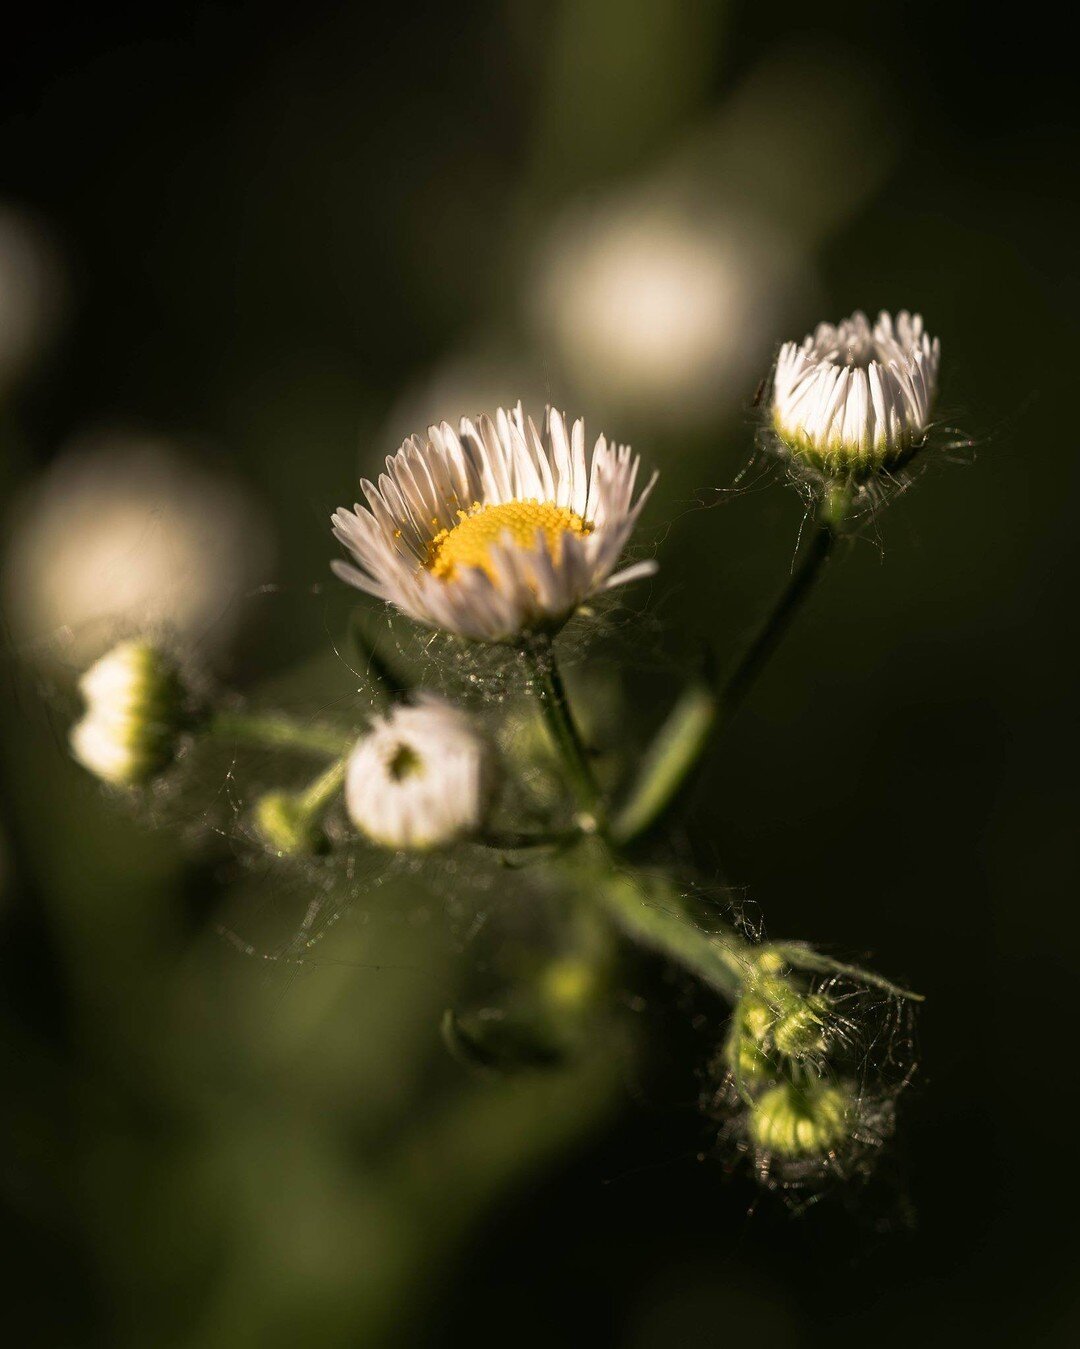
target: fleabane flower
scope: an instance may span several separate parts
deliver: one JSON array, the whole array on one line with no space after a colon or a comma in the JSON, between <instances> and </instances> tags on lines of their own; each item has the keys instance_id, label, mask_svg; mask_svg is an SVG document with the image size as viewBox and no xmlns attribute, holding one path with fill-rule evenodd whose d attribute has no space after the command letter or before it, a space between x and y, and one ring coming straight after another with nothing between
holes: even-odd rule
<instances>
[{"instance_id":1,"label":"fleabane flower","mask_svg":"<svg viewBox=\"0 0 1080 1349\"><path fill-rule=\"evenodd\" d=\"M772 424L783 445L794 455L828 474L857 475L896 465L924 441L936 392L941 344L926 333L921 315L900 311L895 320L883 310L872 327L861 311L835 325L823 322L802 343L788 342L781 347L773 379Z\"/></svg>"},{"instance_id":2,"label":"fleabane flower","mask_svg":"<svg viewBox=\"0 0 1080 1349\"><path fill-rule=\"evenodd\" d=\"M444 845L475 835L482 828L499 781L498 762L491 742L468 713L432 696L423 696L416 704L396 706L387 716L376 719L352 751L347 768L345 786L346 809L353 824L375 843L394 849L422 849Z\"/></svg>"},{"instance_id":3,"label":"fleabane flower","mask_svg":"<svg viewBox=\"0 0 1080 1349\"><path fill-rule=\"evenodd\" d=\"M499 408L494 418L462 419L457 433L447 422L429 428L427 438L411 437L387 463L377 486L366 480L361 485L367 503L333 514L334 533L355 561L333 563L336 574L351 585L389 602L420 623L480 642L512 642L531 631L556 631L588 597L656 570L651 560L615 571L655 476L634 501L640 459L627 446L612 446L600 435L587 461L584 423L579 418L569 430L561 412L548 408L542 435L519 404L511 413Z\"/></svg>"},{"instance_id":4,"label":"fleabane flower","mask_svg":"<svg viewBox=\"0 0 1080 1349\"><path fill-rule=\"evenodd\" d=\"M119 643L90 667L78 682L86 703L86 712L69 733L74 758L100 779L115 786L141 786L169 765L179 749L181 734L189 722L188 693L175 661L150 643L139 639Z\"/></svg>"}]
</instances>

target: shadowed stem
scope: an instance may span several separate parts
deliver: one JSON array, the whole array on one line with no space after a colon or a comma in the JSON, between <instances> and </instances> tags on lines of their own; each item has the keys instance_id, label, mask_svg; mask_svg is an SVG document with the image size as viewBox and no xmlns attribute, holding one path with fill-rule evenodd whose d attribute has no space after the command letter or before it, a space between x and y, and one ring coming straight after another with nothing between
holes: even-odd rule
<instances>
[{"instance_id":1,"label":"shadowed stem","mask_svg":"<svg viewBox=\"0 0 1080 1349\"><path fill-rule=\"evenodd\" d=\"M837 483L828 490L807 549L778 599L719 692L711 680L700 679L686 689L658 733L644 760L639 775L612 828L613 837L623 845L655 829L668 817L710 745L735 716L814 589L843 534L842 526L851 504L851 487Z\"/></svg>"},{"instance_id":2,"label":"shadowed stem","mask_svg":"<svg viewBox=\"0 0 1080 1349\"><path fill-rule=\"evenodd\" d=\"M551 642L547 638L535 640L522 648L522 656L530 668L532 681L537 691L541 711L556 748L560 754L581 813L589 818L597 832L603 832L605 825L601 791L594 774L588 751L573 716Z\"/></svg>"},{"instance_id":3,"label":"shadowed stem","mask_svg":"<svg viewBox=\"0 0 1080 1349\"><path fill-rule=\"evenodd\" d=\"M823 516L816 525L805 555L791 576L788 584L725 684L720 697L716 729L722 729L735 715L773 654L789 631L794 620L819 579L841 536L833 516Z\"/></svg>"},{"instance_id":4,"label":"shadowed stem","mask_svg":"<svg viewBox=\"0 0 1080 1349\"><path fill-rule=\"evenodd\" d=\"M592 892L613 923L628 937L683 966L732 1003L738 1000L760 952L726 924L712 923L709 928L701 926L672 880L658 872L624 869L608 851Z\"/></svg>"},{"instance_id":5,"label":"shadowed stem","mask_svg":"<svg viewBox=\"0 0 1080 1349\"><path fill-rule=\"evenodd\" d=\"M314 818L321 814L334 798L343 785L345 779L349 756L348 753L336 760L304 790L298 796L298 805L303 814L309 818Z\"/></svg>"},{"instance_id":6,"label":"shadowed stem","mask_svg":"<svg viewBox=\"0 0 1080 1349\"><path fill-rule=\"evenodd\" d=\"M274 749L291 749L321 756L339 758L349 749L352 739L347 733L335 727L309 720L299 721L281 713L263 713L238 710L224 710L217 712L206 728L207 735L255 748Z\"/></svg>"}]
</instances>

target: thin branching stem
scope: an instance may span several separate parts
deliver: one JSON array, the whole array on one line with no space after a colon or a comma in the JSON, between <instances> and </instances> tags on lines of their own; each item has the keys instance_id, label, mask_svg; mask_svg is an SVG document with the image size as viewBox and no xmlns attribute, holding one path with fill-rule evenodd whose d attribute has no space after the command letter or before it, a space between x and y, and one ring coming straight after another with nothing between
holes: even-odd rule
<instances>
[{"instance_id":1,"label":"thin branching stem","mask_svg":"<svg viewBox=\"0 0 1080 1349\"><path fill-rule=\"evenodd\" d=\"M554 744L563 762L571 788L581 812L598 832L604 831L604 814L601 788L596 779L588 750L574 718L550 639L537 639L522 648L522 655L528 666L543 716Z\"/></svg>"},{"instance_id":2,"label":"thin branching stem","mask_svg":"<svg viewBox=\"0 0 1080 1349\"><path fill-rule=\"evenodd\" d=\"M828 490L808 545L781 594L723 684L718 689L711 681L699 680L685 691L658 733L643 762L643 768L615 820L612 832L620 844L627 844L658 828L671 814L710 747L736 715L811 594L843 535L843 523L851 504L851 488L842 483Z\"/></svg>"},{"instance_id":3,"label":"thin branching stem","mask_svg":"<svg viewBox=\"0 0 1080 1349\"><path fill-rule=\"evenodd\" d=\"M243 710L229 709L217 712L206 728L206 733L215 738L254 748L271 749L289 749L321 756L338 758L348 750L352 738L341 729L312 720L298 720L280 712L251 712Z\"/></svg>"}]
</instances>

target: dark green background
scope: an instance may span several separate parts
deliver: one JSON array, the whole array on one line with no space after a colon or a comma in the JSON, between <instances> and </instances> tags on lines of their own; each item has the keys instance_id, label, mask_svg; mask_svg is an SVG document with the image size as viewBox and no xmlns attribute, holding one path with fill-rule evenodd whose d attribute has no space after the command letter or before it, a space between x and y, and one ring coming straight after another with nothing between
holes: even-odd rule
<instances>
[{"instance_id":1,"label":"dark green background","mask_svg":"<svg viewBox=\"0 0 1080 1349\"><path fill-rule=\"evenodd\" d=\"M917 3L901 6L697 5L590 0L580 5L197 5L37 7L18 16L0 99L3 194L50 222L70 259L72 307L66 334L7 413L3 489L34 474L71 432L118 418L213 443L268 504L279 538L278 595L260 603L222 675L242 685L329 647L349 598L307 596L326 577L328 512L391 446L374 440L404 387L478 329L523 344L513 296L532 222L584 187L603 192L655 163L773 50L862 71L890 129L879 187L816 251L821 290L776 341L856 308L917 306L943 342L943 408L976 442L965 463L931 470L828 580L746 709L698 796L685 844L702 870L745 884L771 931L873 953L877 967L922 989L919 1078L905 1099L886 1185L851 1211L835 1196L798 1219L716 1158L695 1101L709 1038L684 1026L663 970L642 970L658 1062L612 1115L500 1185L438 1258L379 1274L396 1218L343 1210L357 1093L386 1093L385 1116L425 1109L421 1087L397 1087L407 1057L450 1082L435 1036L441 996L467 962L436 922L417 939L386 923L361 959L437 970L429 1007L408 978L328 965L294 978L239 960L211 931L222 906L289 924L303 903L258 869L241 874L116 814L65 759L58 717L12 650L4 663L2 811L13 873L0 911L3 1092L12 1140L0 1150L0 1196L8 1212L4 1315L22 1345L357 1345L373 1338L366 1270L393 1288L389 1321L424 1344L811 1345L831 1343L1069 1343L1075 1279L1075 763L1073 691L1077 184L1073 53L1048 9ZM699 513L685 507L731 481L750 453L750 418L739 410L691 438L631 426L636 447L665 471L644 527L660 544L661 578L641 595L678 655L704 636L733 649L783 578L800 524L800 501L778 481ZM673 687L649 660L627 675L644 718L657 718ZM395 998L412 1008L391 1048L380 1037Z\"/></svg>"}]
</instances>

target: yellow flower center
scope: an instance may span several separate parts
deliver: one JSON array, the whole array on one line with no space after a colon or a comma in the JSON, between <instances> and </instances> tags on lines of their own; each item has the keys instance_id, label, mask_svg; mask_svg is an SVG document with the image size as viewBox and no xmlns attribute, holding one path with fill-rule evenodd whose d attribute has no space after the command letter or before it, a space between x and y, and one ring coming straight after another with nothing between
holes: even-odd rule
<instances>
[{"instance_id":1,"label":"yellow flower center","mask_svg":"<svg viewBox=\"0 0 1080 1349\"><path fill-rule=\"evenodd\" d=\"M430 542L426 568L442 580L452 580L460 567L482 568L493 580L497 580L491 562L490 549L507 533L516 545L530 549L535 546L538 531L542 534L554 557L558 558L563 534L587 535L594 526L567 507L532 499L485 506L475 502L469 510L458 512L459 523L449 529L442 529Z\"/></svg>"}]
</instances>

